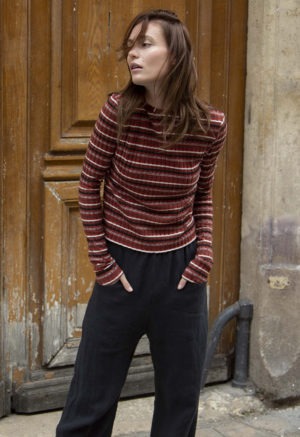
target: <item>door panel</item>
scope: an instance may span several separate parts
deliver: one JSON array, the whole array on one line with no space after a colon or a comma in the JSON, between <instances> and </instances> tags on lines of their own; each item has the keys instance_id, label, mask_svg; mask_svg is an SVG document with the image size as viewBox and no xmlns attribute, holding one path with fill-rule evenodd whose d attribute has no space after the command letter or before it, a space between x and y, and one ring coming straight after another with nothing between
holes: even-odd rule
<instances>
[{"instance_id":1,"label":"door panel","mask_svg":"<svg viewBox=\"0 0 300 437\"><path fill-rule=\"evenodd\" d=\"M77 197L78 182L69 181L65 182L45 182L45 237L44 241L45 289L44 340L43 344L44 348L43 364L51 367L73 365L81 333L82 320L88 298L92 290L94 282L94 276L90 269L89 262L86 255L87 251L86 242L83 234L78 212Z\"/></svg>"},{"instance_id":2,"label":"door panel","mask_svg":"<svg viewBox=\"0 0 300 437\"><path fill-rule=\"evenodd\" d=\"M4 237L1 247L1 282L4 286L1 320L6 335L2 337L4 375L9 375L7 388L16 387L13 398L16 411L27 412L62 406L73 368L81 333L82 318L93 286L94 275L88 259L86 243L79 217L77 201L77 188L84 152L96 118L109 92L120 89L127 81L127 67L117 61L117 49L126 26L132 17L142 10L153 7L174 9L187 24L195 47L195 58L199 77L198 90L200 96L226 112L229 125L227 144L219 160L215 182L215 223L214 238L215 262L209 283L210 301L209 305L210 321L214 320L219 312L237 299L239 290L239 257L245 65L247 0L164 0L134 0L125 4L123 0L23 0L18 2L3 0L0 5L1 88L1 187L1 227ZM143 338L136 352L124 390L125 396L153 391L153 374L147 339ZM233 348L234 331L231 326L224 334L208 380L220 381L230 378L230 359ZM0 396L4 385L0 383Z\"/></svg>"},{"instance_id":3,"label":"door panel","mask_svg":"<svg viewBox=\"0 0 300 437\"><path fill-rule=\"evenodd\" d=\"M107 93L124 83L124 68L115 62L115 49L119 32L111 30L113 11L110 6L110 2L88 1L89 2L67 0L63 2L56 0L52 3L51 18L51 28L52 40L51 51L52 55L51 72L51 140L49 151L56 152L84 150L96 117L98 115L101 104L105 101Z\"/></svg>"},{"instance_id":4,"label":"door panel","mask_svg":"<svg viewBox=\"0 0 300 437\"><path fill-rule=\"evenodd\" d=\"M96 118L102 105L105 101L109 92L122 88L127 80L127 69L124 63L116 62L116 52L127 24L137 11L148 8L150 3L156 7L160 7L160 1L143 1L127 3L125 10L123 1L75 0L54 0L52 4L51 24L52 44L51 51L52 55L51 74L51 137L50 152L85 150L86 141L90 134ZM173 7L173 1L166 1L164 7ZM179 9L183 15L184 7L184 1Z\"/></svg>"}]
</instances>

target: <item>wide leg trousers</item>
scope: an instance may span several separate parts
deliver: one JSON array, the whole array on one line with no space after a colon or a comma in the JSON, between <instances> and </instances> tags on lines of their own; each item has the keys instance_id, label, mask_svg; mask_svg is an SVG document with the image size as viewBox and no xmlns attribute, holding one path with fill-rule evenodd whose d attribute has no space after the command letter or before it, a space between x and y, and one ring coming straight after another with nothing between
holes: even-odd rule
<instances>
[{"instance_id":1,"label":"wide leg trousers","mask_svg":"<svg viewBox=\"0 0 300 437\"><path fill-rule=\"evenodd\" d=\"M161 254L143 253L109 243L109 250L123 270L134 290L130 294L124 290L120 282L107 286L101 286L96 283L86 311L83 323L82 337L75 365L74 373L66 403L55 437L110 437L120 395L135 348L142 335L148 335L155 376L155 398L151 437L193 437L195 434L200 386L207 339L207 314L206 285L188 283L183 290L177 290L177 285L186 266L195 255L196 247L194 243L177 250Z\"/></svg>"}]
</instances>

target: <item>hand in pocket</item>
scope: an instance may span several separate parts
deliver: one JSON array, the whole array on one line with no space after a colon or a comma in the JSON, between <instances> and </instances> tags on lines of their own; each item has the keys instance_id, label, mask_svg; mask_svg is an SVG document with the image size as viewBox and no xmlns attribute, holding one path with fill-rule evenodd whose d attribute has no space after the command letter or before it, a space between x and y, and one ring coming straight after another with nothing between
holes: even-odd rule
<instances>
[{"instance_id":1,"label":"hand in pocket","mask_svg":"<svg viewBox=\"0 0 300 437\"><path fill-rule=\"evenodd\" d=\"M187 280L182 277L181 278L178 284L177 289L180 290L184 289L185 285L186 287Z\"/></svg>"},{"instance_id":2,"label":"hand in pocket","mask_svg":"<svg viewBox=\"0 0 300 437\"><path fill-rule=\"evenodd\" d=\"M124 288L127 292L133 292L133 288L132 287L128 281L124 273L123 273L119 279L122 284Z\"/></svg>"}]
</instances>

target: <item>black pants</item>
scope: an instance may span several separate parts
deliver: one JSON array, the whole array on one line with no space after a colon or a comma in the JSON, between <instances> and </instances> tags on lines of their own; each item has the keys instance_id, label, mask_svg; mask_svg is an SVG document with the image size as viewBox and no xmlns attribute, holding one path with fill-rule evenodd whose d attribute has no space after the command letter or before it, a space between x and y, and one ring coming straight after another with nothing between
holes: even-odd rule
<instances>
[{"instance_id":1,"label":"black pants","mask_svg":"<svg viewBox=\"0 0 300 437\"><path fill-rule=\"evenodd\" d=\"M195 433L200 385L207 338L207 318L206 285L188 283L183 290L177 290L177 286L184 268L195 255L195 242L179 250L161 254L146 254L109 243L109 250L124 271L134 290L131 294L124 290L120 282L109 286L101 286L96 283L85 314L81 341L75 366L75 371L62 417L58 426L56 437L107 437L111 436L118 401L135 348L142 335L148 335L155 374L155 401L151 437L193 437Z\"/></svg>"}]
</instances>

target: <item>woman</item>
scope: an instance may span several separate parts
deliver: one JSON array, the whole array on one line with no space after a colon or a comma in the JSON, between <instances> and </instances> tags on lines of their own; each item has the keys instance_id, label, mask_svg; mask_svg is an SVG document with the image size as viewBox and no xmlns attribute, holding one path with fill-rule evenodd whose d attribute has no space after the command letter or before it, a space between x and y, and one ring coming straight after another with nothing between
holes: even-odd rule
<instances>
[{"instance_id":1,"label":"woman","mask_svg":"<svg viewBox=\"0 0 300 437\"><path fill-rule=\"evenodd\" d=\"M121 58L126 59L130 74L129 83L123 91L110 95L99 116L88 146L80 179L79 198L81 216L89 247L89 255L96 274L96 283L84 317L82 338L75 366L75 371L65 408L57 430L57 437L111 436L118 401L135 348L142 335L148 334L155 375L155 401L151 437L191 437L195 435L198 401L207 334L206 280L212 265L212 202L211 191L217 157L225 140L226 126L224 114L201 103L196 96L196 76L190 40L187 30L174 13L163 10L153 10L137 16L128 27L121 49ZM100 199L99 188L105 181L103 204Z\"/></svg>"}]
</instances>

